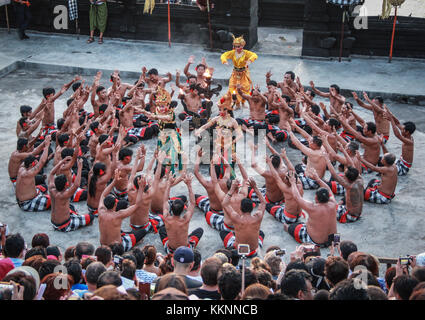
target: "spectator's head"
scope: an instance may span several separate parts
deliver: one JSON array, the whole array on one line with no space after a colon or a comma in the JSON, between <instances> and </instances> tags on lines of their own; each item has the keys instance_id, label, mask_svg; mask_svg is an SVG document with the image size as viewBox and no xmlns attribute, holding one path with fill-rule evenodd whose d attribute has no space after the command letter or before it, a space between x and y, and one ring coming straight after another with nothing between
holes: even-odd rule
<instances>
[{"instance_id":1,"label":"spectator's head","mask_svg":"<svg viewBox=\"0 0 425 320\"><path fill-rule=\"evenodd\" d=\"M285 270L285 274L286 273L294 269L303 270L307 272L309 272L309 270L305 263L302 260L298 259L294 261L289 262Z\"/></svg>"},{"instance_id":2,"label":"spectator's head","mask_svg":"<svg viewBox=\"0 0 425 320\"><path fill-rule=\"evenodd\" d=\"M340 257L336 257L332 256L326 260L325 268L324 272L327 280L332 287L336 286L340 281L346 280L349 272L349 267L347 262Z\"/></svg>"},{"instance_id":3,"label":"spectator's head","mask_svg":"<svg viewBox=\"0 0 425 320\"><path fill-rule=\"evenodd\" d=\"M367 290L370 300L388 300L388 296L386 294L382 289L378 287L373 285L369 285L367 289Z\"/></svg>"},{"instance_id":4,"label":"spectator's head","mask_svg":"<svg viewBox=\"0 0 425 320\"><path fill-rule=\"evenodd\" d=\"M106 285L97 289L93 292L93 296L99 297L104 299L105 300L128 300L127 294L125 294L119 291L116 286L112 285Z\"/></svg>"},{"instance_id":5,"label":"spectator's head","mask_svg":"<svg viewBox=\"0 0 425 320\"><path fill-rule=\"evenodd\" d=\"M372 273L363 266L357 266L356 271L351 273L348 278L351 279L355 279L360 283L364 282L366 287L366 285L368 285L380 287L379 281L377 279Z\"/></svg>"},{"instance_id":6,"label":"spectator's head","mask_svg":"<svg viewBox=\"0 0 425 320\"><path fill-rule=\"evenodd\" d=\"M36 256L32 256L24 261L22 265L23 266L28 266L33 268L38 272L40 269L42 265L46 260L45 258L44 258L40 255L34 255Z\"/></svg>"},{"instance_id":7,"label":"spectator's head","mask_svg":"<svg viewBox=\"0 0 425 320\"><path fill-rule=\"evenodd\" d=\"M26 251L24 238L18 233L14 234L11 234L6 237L6 241L4 247L3 252L6 257L13 258L23 258L25 255L25 251Z\"/></svg>"},{"instance_id":8,"label":"spectator's head","mask_svg":"<svg viewBox=\"0 0 425 320\"><path fill-rule=\"evenodd\" d=\"M143 268L144 263L145 259L145 255L143 251L139 248L138 247L134 247L131 251L131 254L135 257L136 261L136 269L139 270Z\"/></svg>"},{"instance_id":9,"label":"spectator's head","mask_svg":"<svg viewBox=\"0 0 425 320\"><path fill-rule=\"evenodd\" d=\"M264 258L265 263L270 267L271 273L273 276L277 276L280 274L281 270L282 261L280 257L276 256L274 250L267 253L266 254Z\"/></svg>"},{"instance_id":10,"label":"spectator's head","mask_svg":"<svg viewBox=\"0 0 425 320\"><path fill-rule=\"evenodd\" d=\"M306 264L309 271L308 271L312 276L313 277L312 284L317 290L324 289L329 289L329 287L326 282L325 279L325 265L327 260L323 258L319 257L315 257L315 258L311 260Z\"/></svg>"},{"instance_id":11,"label":"spectator's head","mask_svg":"<svg viewBox=\"0 0 425 320\"><path fill-rule=\"evenodd\" d=\"M266 300L267 298L271 293L270 289L264 285L259 283L255 283L257 284L252 284L246 288L242 296L241 300Z\"/></svg>"},{"instance_id":12,"label":"spectator's head","mask_svg":"<svg viewBox=\"0 0 425 320\"><path fill-rule=\"evenodd\" d=\"M101 262L104 266L108 266L111 263L112 259L112 251L110 247L105 245L101 245L100 247L96 248L94 255L97 257L97 261Z\"/></svg>"},{"instance_id":13,"label":"spectator's head","mask_svg":"<svg viewBox=\"0 0 425 320\"><path fill-rule=\"evenodd\" d=\"M159 291L152 296L152 300L189 300L188 295L183 292L173 287L170 287Z\"/></svg>"},{"instance_id":14,"label":"spectator's head","mask_svg":"<svg viewBox=\"0 0 425 320\"><path fill-rule=\"evenodd\" d=\"M159 292L167 288L174 288L182 292L187 295L189 293L188 292L183 276L173 273L169 273L159 278L157 283L156 292Z\"/></svg>"},{"instance_id":15,"label":"spectator's head","mask_svg":"<svg viewBox=\"0 0 425 320\"><path fill-rule=\"evenodd\" d=\"M325 290L326 289L322 289L318 291L317 292L314 296L314 300L329 300L329 291Z\"/></svg>"},{"instance_id":16,"label":"spectator's head","mask_svg":"<svg viewBox=\"0 0 425 320\"><path fill-rule=\"evenodd\" d=\"M69 294L74 283L72 278L70 275L57 272L58 273L52 273L47 275L42 279L41 283L46 285L46 287L43 296L44 300L59 300L63 296ZM56 284L58 283L62 284L59 286Z\"/></svg>"},{"instance_id":17,"label":"spectator's head","mask_svg":"<svg viewBox=\"0 0 425 320\"><path fill-rule=\"evenodd\" d=\"M62 254L60 248L57 246L50 246L46 248L46 253L48 258L51 258L56 257L58 261L61 261L62 259Z\"/></svg>"},{"instance_id":18,"label":"spectator's head","mask_svg":"<svg viewBox=\"0 0 425 320\"><path fill-rule=\"evenodd\" d=\"M268 271L265 269L259 269L255 271L259 283L269 288L270 289L275 290L276 288L276 284L272 277L272 274Z\"/></svg>"},{"instance_id":19,"label":"spectator's head","mask_svg":"<svg viewBox=\"0 0 425 320\"><path fill-rule=\"evenodd\" d=\"M116 271L106 271L99 276L97 283L97 287L98 289L104 286L109 285L113 285L117 287L121 286L122 284L122 282L120 274Z\"/></svg>"},{"instance_id":20,"label":"spectator's head","mask_svg":"<svg viewBox=\"0 0 425 320\"><path fill-rule=\"evenodd\" d=\"M425 282L420 282L413 290L411 295L409 298L409 300L425 300Z\"/></svg>"},{"instance_id":21,"label":"spectator's head","mask_svg":"<svg viewBox=\"0 0 425 320\"><path fill-rule=\"evenodd\" d=\"M74 284L78 284L81 282L82 276L82 267L78 259L76 258L74 258L69 260L64 263L64 267L67 269L67 273L72 277L73 281Z\"/></svg>"},{"instance_id":22,"label":"spectator's head","mask_svg":"<svg viewBox=\"0 0 425 320\"><path fill-rule=\"evenodd\" d=\"M305 300L313 300L313 288L311 283L312 279L311 275L307 271L297 269L293 269L288 272L286 272L281 282L280 286L281 292L289 297L294 299Z\"/></svg>"},{"instance_id":23,"label":"spectator's head","mask_svg":"<svg viewBox=\"0 0 425 320\"><path fill-rule=\"evenodd\" d=\"M123 259L121 269L121 276L128 279L133 280L135 279L136 269L136 265L133 260L127 259Z\"/></svg>"},{"instance_id":24,"label":"spectator's head","mask_svg":"<svg viewBox=\"0 0 425 320\"><path fill-rule=\"evenodd\" d=\"M74 257L75 257L75 246L71 246L69 247L65 250L64 257L65 261L66 261Z\"/></svg>"},{"instance_id":25,"label":"spectator's head","mask_svg":"<svg viewBox=\"0 0 425 320\"><path fill-rule=\"evenodd\" d=\"M362 286L357 285L354 279L348 279L338 283L335 288L331 291L330 295L329 300L370 300L368 294L367 289Z\"/></svg>"},{"instance_id":26,"label":"spectator's head","mask_svg":"<svg viewBox=\"0 0 425 320\"><path fill-rule=\"evenodd\" d=\"M165 275L166 274L174 271L174 266L172 262L173 256L172 254L167 254L169 255L165 256L163 260L158 266L161 272L161 275Z\"/></svg>"},{"instance_id":27,"label":"spectator's head","mask_svg":"<svg viewBox=\"0 0 425 320\"><path fill-rule=\"evenodd\" d=\"M227 261L224 262L228 262L230 263L233 257L233 254L231 250L223 248L222 248L217 250L216 249L215 254L217 253L221 253L223 254L227 257Z\"/></svg>"},{"instance_id":28,"label":"spectator's head","mask_svg":"<svg viewBox=\"0 0 425 320\"><path fill-rule=\"evenodd\" d=\"M142 252L143 251L145 258L144 262L146 265L150 265L154 264L157 258L157 251L155 246L151 245L147 245L143 248Z\"/></svg>"},{"instance_id":29,"label":"spectator's head","mask_svg":"<svg viewBox=\"0 0 425 320\"><path fill-rule=\"evenodd\" d=\"M192 249L184 246L179 247L175 250L173 257L174 272L178 273L179 274L186 275L189 273L193 266L194 262L194 255Z\"/></svg>"},{"instance_id":30,"label":"spectator's head","mask_svg":"<svg viewBox=\"0 0 425 320\"><path fill-rule=\"evenodd\" d=\"M38 289L40 285L40 279L37 271L33 268L29 266L22 266L12 270L4 277L2 281L5 282L13 281L23 286L24 290L23 296L24 300L33 300L37 293Z\"/></svg>"},{"instance_id":31,"label":"spectator's head","mask_svg":"<svg viewBox=\"0 0 425 320\"><path fill-rule=\"evenodd\" d=\"M227 263L229 263L229 259L228 258L224 253L220 252L217 252L212 256L218 258L221 262L222 264Z\"/></svg>"},{"instance_id":32,"label":"spectator's head","mask_svg":"<svg viewBox=\"0 0 425 320\"><path fill-rule=\"evenodd\" d=\"M95 247L91 243L84 241L78 243L75 248L75 256L79 259L77 260L81 260L83 255L93 255L95 250Z\"/></svg>"},{"instance_id":33,"label":"spectator's head","mask_svg":"<svg viewBox=\"0 0 425 320\"><path fill-rule=\"evenodd\" d=\"M242 277L240 272L236 270L233 266L228 264L224 264L219 272L218 281L218 285L219 291L223 300L235 300L239 297L241 290L241 285Z\"/></svg>"},{"instance_id":34,"label":"spectator's head","mask_svg":"<svg viewBox=\"0 0 425 320\"><path fill-rule=\"evenodd\" d=\"M394 278L396 274L396 269L395 267L391 267L387 269L385 275L385 280L386 286L388 290L390 289Z\"/></svg>"},{"instance_id":35,"label":"spectator's head","mask_svg":"<svg viewBox=\"0 0 425 320\"><path fill-rule=\"evenodd\" d=\"M47 260L43 262L38 271L39 273L40 279L42 279L49 274L51 274L55 272L55 269L56 267L61 265L61 264L58 260L48 259Z\"/></svg>"},{"instance_id":36,"label":"spectator's head","mask_svg":"<svg viewBox=\"0 0 425 320\"><path fill-rule=\"evenodd\" d=\"M85 277L87 285L94 286L92 287L96 288L98 280L101 274L103 274L107 270L104 264L100 262L92 262L87 268L85 273Z\"/></svg>"},{"instance_id":37,"label":"spectator's head","mask_svg":"<svg viewBox=\"0 0 425 320\"><path fill-rule=\"evenodd\" d=\"M109 246L112 252L112 256L118 255L121 256L124 254L124 248L121 242L115 242L109 245Z\"/></svg>"},{"instance_id":38,"label":"spectator's head","mask_svg":"<svg viewBox=\"0 0 425 320\"><path fill-rule=\"evenodd\" d=\"M262 260L258 257L255 257L251 259L250 267L256 272L259 270L264 269L269 272L271 272L271 270L269 266Z\"/></svg>"},{"instance_id":39,"label":"spectator's head","mask_svg":"<svg viewBox=\"0 0 425 320\"><path fill-rule=\"evenodd\" d=\"M379 277L379 262L377 258L370 254L369 254L362 252L355 252L349 255L348 262L351 271L356 271L356 266L361 265L365 266L375 277Z\"/></svg>"},{"instance_id":40,"label":"spectator's head","mask_svg":"<svg viewBox=\"0 0 425 320\"><path fill-rule=\"evenodd\" d=\"M34 235L32 239L32 247L43 246L41 247L47 248L50 244L49 238L47 234L43 233L38 233Z\"/></svg>"},{"instance_id":41,"label":"spectator's head","mask_svg":"<svg viewBox=\"0 0 425 320\"><path fill-rule=\"evenodd\" d=\"M358 251L357 246L354 242L348 240L344 240L340 242L340 249L342 258L347 261L349 255L354 252Z\"/></svg>"},{"instance_id":42,"label":"spectator's head","mask_svg":"<svg viewBox=\"0 0 425 320\"><path fill-rule=\"evenodd\" d=\"M425 267L421 267L417 266L412 270L412 276L416 278L419 282L425 282Z\"/></svg>"},{"instance_id":43,"label":"spectator's head","mask_svg":"<svg viewBox=\"0 0 425 320\"><path fill-rule=\"evenodd\" d=\"M217 285L218 277L218 273L222 265L222 264L221 260L215 257L210 257L205 260L202 265L200 273L202 280L204 285L211 286L215 286Z\"/></svg>"},{"instance_id":44,"label":"spectator's head","mask_svg":"<svg viewBox=\"0 0 425 320\"><path fill-rule=\"evenodd\" d=\"M409 300L410 295L412 294L413 290L415 287L419 282L417 279L410 275L406 275L404 274L394 278L393 282L394 286L393 288L394 290L394 294L397 300Z\"/></svg>"},{"instance_id":45,"label":"spectator's head","mask_svg":"<svg viewBox=\"0 0 425 320\"><path fill-rule=\"evenodd\" d=\"M27 251L26 251L24 259L26 260L31 257L39 255L46 259L47 257L47 255L45 247L39 246L35 247L33 247Z\"/></svg>"}]
</instances>

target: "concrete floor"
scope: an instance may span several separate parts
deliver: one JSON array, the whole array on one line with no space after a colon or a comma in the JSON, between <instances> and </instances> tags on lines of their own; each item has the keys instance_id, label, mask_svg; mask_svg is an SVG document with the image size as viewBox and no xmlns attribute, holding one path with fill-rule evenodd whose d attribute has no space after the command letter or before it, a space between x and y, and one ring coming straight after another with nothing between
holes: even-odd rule
<instances>
[{"instance_id":1,"label":"concrete floor","mask_svg":"<svg viewBox=\"0 0 425 320\"><path fill-rule=\"evenodd\" d=\"M63 249L82 240L87 240L98 246L98 228L97 221L90 227L66 234L53 231L50 221L50 212L30 213L21 211L16 204L14 193L7 174L7 164L10 154L16 147L15 125L19 117L19 106L26 103L36 108L41 98L41 89L46 86L52 86L57 90L75 75L56 72L54 65L111 70L116 69L139 72L141 66L156 67L163 73L169 70L182 69L188 56L193 53L199 58L205 55L210 64L217 67L217 77L227 77L230 70L220 66L217 62L218 55L182 45L173 49L176 53L170 62L167 46L163 44L119 42L108 40L103 47L94 44L88 45L74 38L33 34L30 41L22 42L14 40L15 35L3 33L0 42L2 49L0 53L0 73L9 64L22 59L30 62L48 63L54 66L42 67L38 72L18 69L0 78L0 94L1 98L0 119L0 153L3 159L0 163L0 170L4 173L0 177L0 221L9 225L11 232L20 232L29 244L34 233L43 232L49 234L52 243L57 244ZM357 243L359 250L369 252L381 257L396 257L407 254L415 254L425 251L424 217L423 184L425 174L419 167L425 152L425 113L423 107L389 102L388 106L403 121L414 120L418 127L415 137L416 144L414 165L407 177L400 178L396 192L397 196L389 206L375 205L366 203L361 221L353 224L337 226L342 239L349 239ZM308 61L315 69L314 77L303 68L293 68L285 64L290 60L295 65L304 65L307 61L266 55L262 56L260 51L260 58L268 64L255 63L252 72L253 78L264 90L264 77L260 70L279 65L279 71L294 69L306 85L310 79L320 79L328 85L330 81L341 84L343 89L356 89L360 86L371 91L378 90L388 87L389 91L410 94L424 94L423 85L419 81L419 72L425 69L425 62L401 61L389 65L379 60L372 65L361 59L356 62L339 64L335 62ZM278 245L290 252L295 249L296 242L283 231L282 225L266 212L261 227L265 233L264 250L271 245ZM197 209L190 225L190 231L199 226L204 227L205 233L198 246L204 258L222 246L219 234L207 225L202 213ZM153 244L162 252L162 246L158 235L148 234L140 245ZM66 101L71 93L67 92L56 102L56 120L63 111ZM392 136L388 145L389 150L399 156L402 150L399 141ZM361 82L352 75L359 75L359 65L365 68L369 65L370 71ZM288 148L289 157L295 163L300 163L300 152ZM392 68L415 70L411 73L395 73L392 78L388 76ZM157 139L146 141L149 161ZM356 111L367 120L372 119L371 114L356 107ZM184 184L172 189L172 194L186 193ZM259 185L263 184L263 178L254 175L247 162L246 166L250 175L254 176ZM87 211L84 203L76 206L82 214ZM108 74L104 74L102 83L109 87ZM247 109L236 112L236 118L247 114ZM305 198L312 200L314 192L307 190ZM197 181L194 188L196 192L204 193ZM382 66L382 72L375 74L376 63ZM331 71L327 66L337 67L340 73ZM124 81L133 82L136 78L124 77ZM128 222L124 221L123 230L129 230ZM376 175L371 174L365 176L365 182ZM118 58L120 51L128 59ZM85 76L90 84L93 76ZM143 60L134 58L142 55ZM285 142L276 147L286 146ZM202 171L207 175L207 167ZM328 250L323 250L323 255L327 254ZM2 57L9 57L6 62ZM59 46L53 49L55 43ZM88 49L93 53L87 54Z\"/></svg>"}]
</instances>

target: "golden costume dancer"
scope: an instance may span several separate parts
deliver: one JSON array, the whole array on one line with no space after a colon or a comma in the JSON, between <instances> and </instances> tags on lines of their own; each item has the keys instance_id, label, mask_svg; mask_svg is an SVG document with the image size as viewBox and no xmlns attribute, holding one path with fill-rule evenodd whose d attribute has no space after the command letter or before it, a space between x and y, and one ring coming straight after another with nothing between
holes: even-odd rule
<instances>
[{"instance_id":1,"label":"golden costume dancer","mask_svg":"<svg viewBox=\"0 0 425 320\"><path fill-rule=\"evenodd\" d=\"M170 105L171 101L171 97L167 90L159 86L158 87L157 92L154 99L156 107L155 114L144 110L143 112L149 119L158 120L159 129L160 129L158 136L158 141L157 145L158 149L164 151L167 155L163 165L170 166L171 173L175 173L175 166L178 166L179 171L183 170L182 157L182 145L180 132L176 125L174 109Z\"/></svg>"},{"instance_id":2,"label":"golden costume dancer","mask_svg":"<svg viewBox=\"0 0 425 320\"><path fill-rule=\"evenodd\" d=\"M242 91L246 94L249 95L253 87L248 66L259 57L253 52L243 49L246 43L242 36L237 38L233 37L234 38L233 45L234 49L226 52L221 55L221 62L227 65L228 61L226 60L232 59L234 69L229 81L229 92L237 97L237 101L236 104L237 108L240 108L241 103L244 104L244 99L238 93L236 86L240 83Z\"/></svg>"}]
</instances>

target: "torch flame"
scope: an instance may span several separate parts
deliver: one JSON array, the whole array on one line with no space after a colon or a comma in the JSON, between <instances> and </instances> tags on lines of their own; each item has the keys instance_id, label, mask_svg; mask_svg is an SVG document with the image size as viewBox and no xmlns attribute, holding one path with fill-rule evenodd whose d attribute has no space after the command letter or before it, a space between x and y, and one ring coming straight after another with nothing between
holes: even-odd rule
<instances>
[{"instance_id":1,"label":"torch flame","mask_svg":"<svg viewBox=\"0 0 425 320\"><path fill-rule=\"evenodd\" d=\"M209 70L210 69L206 69L206 70L203 75L203 76L207 78L211 78L211 74Z\"/></svg>"},{"instance_id":2,"label":"torch flame","mask_svg":"<svg viewBox=\"0 0 425 320\"><path fill-rule=\"evenodd\" d=\"M184 93L183 89L181 87L179 91L182 96Z\"/></svg>"}]
</instances>

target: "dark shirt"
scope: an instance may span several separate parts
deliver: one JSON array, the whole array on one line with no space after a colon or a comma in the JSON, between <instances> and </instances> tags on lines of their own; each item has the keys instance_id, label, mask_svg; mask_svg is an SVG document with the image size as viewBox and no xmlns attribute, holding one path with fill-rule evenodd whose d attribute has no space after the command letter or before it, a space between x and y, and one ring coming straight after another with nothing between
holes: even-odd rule
<instances>
[{"instance_id":1,"label":"dark shirt","mask_svg":"<svg viewBox=\"0 0 425 320\"><path fill-rule=\"evenodd\" d=\"M207 299L216 300L220 300L221 298L221 294L217 291L219 290L211 291L206 290L198 288L196 289L189 290L189 295L194 295L201 299Z\"/></svg>"}]
</instances>

